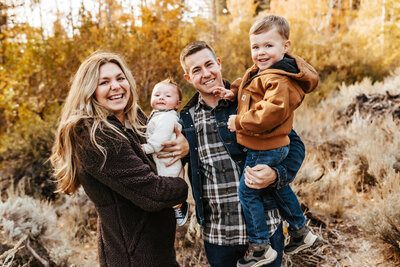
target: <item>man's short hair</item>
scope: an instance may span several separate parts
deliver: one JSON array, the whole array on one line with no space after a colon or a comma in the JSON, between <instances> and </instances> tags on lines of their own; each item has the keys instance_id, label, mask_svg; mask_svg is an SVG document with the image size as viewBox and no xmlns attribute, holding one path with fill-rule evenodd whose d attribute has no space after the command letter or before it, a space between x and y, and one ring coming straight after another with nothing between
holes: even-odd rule
<instances>
[{"instance_id":1,"label":"man's short hair","mask_svg":"<svg viewBox=\"0 0 400 267\"><path fill-rule=\"evenodd\" d=\"M159 84L166 84L174 86L177 90L179 99L180 102L182 99L182 91L181 89L175 81L170 77L167 77L169 78L163 80L156 84L156 85Z\"/></svg>"},{"instance_id":2,"label":"man's short hair","mask_svg":"<svg viewBox=\"0 0 400 267\"><path fill-rule=\"evenodd\" d=\"M217 60L217 57L214 51L206 42L202 41L195 41L185 46L180 55L180 61L181 65L185 72L186 74L187 72L185 61L186 57L196 53L196 52L200 51L204 49L208 49L212 54L215 60Z\"/></svg>"},{"instance_id":3,"label":"man's short hair","mask_svg":"<svg viewBox=\"0 0 400 267\"><path fill-rule=\"evenodd\" d=\"M252 26L249 32L249 35L255 35L267 32L276 27L277 30L281 37L285 39L285 40L289 40L290 31L290 27L288 22L285 18L275 15L268 15L268 16L258 19Z\"/></svg>"}]
</instances>

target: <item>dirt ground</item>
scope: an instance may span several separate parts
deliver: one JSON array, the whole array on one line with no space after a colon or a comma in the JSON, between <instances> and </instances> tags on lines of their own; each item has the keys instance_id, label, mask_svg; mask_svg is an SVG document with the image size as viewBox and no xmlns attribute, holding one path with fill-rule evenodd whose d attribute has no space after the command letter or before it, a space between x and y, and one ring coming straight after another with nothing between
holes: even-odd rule
<instances>
[{"instance_id":1,"label":"dirt ground","mask_svg":"<svg viewBox=\"0 0 400 267\"><path fill-rule=\"evenodd\" d=\"M390 246L378 240L372 240L357 224L358 215L346 215L339 219L330 218L324 220L326 223L325 227L322 225L312 225L314 232L318 234L319 238L315 247L293 256L285 256L286 263L282 266L340 266L369 267L379 266L383 267L396 266L400 266L400 262L395 253L391 253Z\"/></svg>"}]
</instances>

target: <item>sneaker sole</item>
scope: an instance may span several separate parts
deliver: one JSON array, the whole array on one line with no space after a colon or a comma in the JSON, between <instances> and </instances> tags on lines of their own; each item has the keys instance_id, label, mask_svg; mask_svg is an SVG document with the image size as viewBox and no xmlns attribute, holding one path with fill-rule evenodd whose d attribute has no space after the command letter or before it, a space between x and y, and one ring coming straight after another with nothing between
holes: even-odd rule
<instances>
[{"instance_id":1,"label":"sneaker sole","mask_svg":"<svg viewBox=\"0 0 400 267\"><path fill-rule=\"evenodd\" d=\"M249 267L259 267L272 262L277 258L277 252L275 250L271 249L270 250L266 252L265 259L263 259L261 260L252 265L248 266ZM237 263L237 265L235 266L239 267L244 266Z\"/></svg>"},{"instance_id":2,"label":"sneaker sole","mask_svg":"<svg viewBox=\"0 0 400 267\"><path fill-rule=\"evenodd\" d=\"M285 254L290 255L296 254L296 253L300 252L300 251L310 247L314 244L317 238L317 236L313 234L311 234L311 237L309 237L307 236L305 240L305 244L302 245L298 247L294 250L290 252L285 252Z\"/></svg>"},{"instance_id":3,"label":"sneaker sole","mask_svg":"<svg viewBox=\"0 0 400 267\"><path fill-rule=\"evenodd\" d=\"M267 264L271 263L276 260L277 256L277 252L275 250L271 250L269 251L268 251L266 255L265 254L266 259L261 260L256 263L250 267L259 267L264 265Z\"/></svg>"}]
</instances>

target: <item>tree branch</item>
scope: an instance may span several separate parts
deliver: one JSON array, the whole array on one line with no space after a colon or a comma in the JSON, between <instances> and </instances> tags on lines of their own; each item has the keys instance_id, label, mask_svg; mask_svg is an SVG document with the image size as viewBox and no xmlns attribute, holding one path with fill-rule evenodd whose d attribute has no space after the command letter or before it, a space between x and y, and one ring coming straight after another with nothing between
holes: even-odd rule
<instances>
[{"instance_id":1,"label":"tree branch","mask_svg":"<svg viewBox=\"0 0 400 267\"><path fill-rule=\"evenodd\" d=\"M38 255L34 249L30 246L30 242L29 237L26 241L26 247L31 254L32 254L35 259L36 259L46 267L49 267L50 266L49 262L44 259Z\"/></svg>"}]
</instances>

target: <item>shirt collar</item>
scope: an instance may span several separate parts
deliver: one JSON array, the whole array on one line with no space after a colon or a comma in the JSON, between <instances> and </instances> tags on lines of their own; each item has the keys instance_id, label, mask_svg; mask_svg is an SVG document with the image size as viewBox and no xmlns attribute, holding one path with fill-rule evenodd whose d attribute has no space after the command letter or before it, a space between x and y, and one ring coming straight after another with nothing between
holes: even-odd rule
<instances>
[{"instance_id":1,"label":"shirt collar","mask_svg":"<svg viewBox=\"0 0 400 267\"><path fill-rule=\"evenodd\" d=\"M126 119L125 120L124 124L125 128L127 128L131 130L133 130L133 128L129 121Z\"/></svg>"},{"instance_id":2,"label":"shirt collar","mask_svg":"<svg viewBox=\"0 0 400 267\"><path fill-rule=\"evenodd\" d=\"M199 109L210 110L214 109L205 103L205 102L199 94L198 102L196 106L195 111L198 111ZM221 107L228 107L229 105L229 100L224 99L220 99L218 102L217 106L214 108Z\"/></svg>"},{"instance_id":3,"label":"shirt collar","mask_svg":"<svg viewBox=\"0 0 400 267\"><path fill-rule=\"evenodd\" d=\"M208 110L212 110L212 109L209 105L208 106L205 102L201 96L202 95L199 95L198 102L195 109L197 111L201 109Z\"/></svg>"},{"instance_id":4,"label":"shirt collar","mask_svg":"<svg viewBox=\"0 0 400 267\"><path fill-rule=\"evenodd\" d=\"M157 113L165 112L176 111L173 109L164 109L162 110L153 110L150 115L148 119L149 121L153 116L153 115Z\"/></svg>"}]
</instances>

